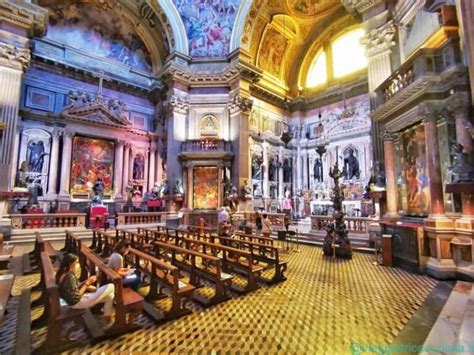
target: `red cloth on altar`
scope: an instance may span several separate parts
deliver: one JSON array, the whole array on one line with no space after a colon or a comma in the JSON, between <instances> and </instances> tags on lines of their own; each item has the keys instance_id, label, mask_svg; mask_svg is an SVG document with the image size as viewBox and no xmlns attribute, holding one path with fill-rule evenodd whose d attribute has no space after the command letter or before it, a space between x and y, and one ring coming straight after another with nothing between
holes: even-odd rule
<instances>
[{"instance_id":1,"label":"red cloth on altar","mask_svg":"<svg viewBox=\"0 0 474 355\"><path fill-rule=\"evenodd\" d=\"M94 229L95 228L102 228L104 227L107 220L107 212L108 210L106 206L91 206L90 211L90 228Z\"/></svg>"}]
</instances>

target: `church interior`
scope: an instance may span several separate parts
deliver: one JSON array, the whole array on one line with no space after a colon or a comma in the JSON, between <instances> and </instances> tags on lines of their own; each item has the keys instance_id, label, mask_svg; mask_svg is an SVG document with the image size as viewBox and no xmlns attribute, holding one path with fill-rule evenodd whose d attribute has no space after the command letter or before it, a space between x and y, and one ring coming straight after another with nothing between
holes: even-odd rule
<instances>
[{"instance_id":1,"label":"church interior","mask_svg":"<svg viewBox=\"0 0 474 355\"><path fill-rule=\"evenodd\" d=\"M404 353L474 353L474 0L0 0L0 354L104 353L242 353L329 354Z\"/></svg>"}]
</instances>

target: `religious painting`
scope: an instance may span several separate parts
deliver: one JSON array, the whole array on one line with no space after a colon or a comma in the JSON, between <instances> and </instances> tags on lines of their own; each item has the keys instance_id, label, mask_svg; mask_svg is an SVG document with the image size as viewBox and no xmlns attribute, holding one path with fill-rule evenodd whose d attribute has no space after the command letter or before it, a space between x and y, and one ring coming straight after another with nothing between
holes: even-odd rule
<instances>
[{"instance_id":1,"label":"religious painting","mask_svg":"<svg viewBox=\"0 0 474 355\"><path fill-rule=\"evenodd\" d=\"M100 177L104 184L104 195L111 195L112 191L114 152L115 144L111 141L77 136L73 138L72 158L70 180L70 194L88 194L95 183Z\"/></svg>"},{"instance_id":2,"label":"religious painting","mask_svg":"<svg viewBox=\"0 0 474 355\"><path fill-rule=\"evenodd\" d=\"M324 126L321 122L319 123L313 123L309 125L309 138L312 139L318 138L322 136L324 133Z\"/></svg>"},{"instance_id":3,"label":"religious painting","mask_svg":"<svg viewBox=\"0 0 474 355\"><path fill-rule=\"evenodd\" d=\"M425 147L425 135L423 125L419 125L402 133L401 138L402 160L401 158L402 174L402 179L404 183L402 190L406 203L407 213L414 215L426 215L429 213L430 203L429 180L427 168L427 163Z\"/></svg>"},{"instance_id":4,"label":"religious painting","mask_svg":"<svg viewBox=\"0 0 474 355\"><path fill-rule=\"evenodd\" d=\"M218 206L218 185L219 181L218 176L218 167L195 167L193 170L193 203L194 209L216 209Z\"/></svg>"},{"instance_id":5,"label":"religious painting","mask_svg":"<svg viewBox=\"0 0 474 355\"><path fill-rule=\"evenodd\" d=\"M187 34L189 45L189 54L193 57L225 57L229 52L230 40L236 16L241 0L173 0L174 3L183 21Z\"/></svg>"},{"instance_id":6,"label":"religious painting","mask_svg":"<svg viewBox=\"0 0 474 355\"><path fill-rule=\"evenodd\" d=\"M274 29L268 29L265 33L258 55L258 66L270 73L276 76L280 77L281 73L281 66L288 44L287 38Z\"/></svg>"},{"instance_id":7,"label":"religious painting","mask_svg":"<svg viewBox=\"0 0 474 355\"><path fill-rule=\"evenodd\" d=\"M45 37L97 56L114 60L135 68L148 72L152 70L151 58L148 50L143 42L136 33L135 26L126 16L116 13L110 9L104 10L99 4L70 3L63 5L57 5L50 8L49 23Z\"/></svg>"}]
</instances>

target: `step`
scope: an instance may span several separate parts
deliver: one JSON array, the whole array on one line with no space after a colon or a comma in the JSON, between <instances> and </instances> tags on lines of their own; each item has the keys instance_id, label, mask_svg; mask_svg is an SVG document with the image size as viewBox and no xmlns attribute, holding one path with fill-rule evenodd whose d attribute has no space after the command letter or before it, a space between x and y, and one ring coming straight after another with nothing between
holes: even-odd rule
<instances>
[{"instance_id":1,"label":"step","mask_svg":"<svg viewBox=\"0 0 474 355\"><path fill-rule=\"evenodd\" d=\"M421 352L421 354L437 354L446 353L447 349L452 347L453 349L459 345L459 337L461 336L461 332L469 300L472 293L472 283L460 281L457 281L455 286L424 343L425 348L431 350L428 352ZM469 331L473 334L472 327ZM439 348L441 344L444 349Z\"/></svg>"},{"instance_id":2,"label":"step","mask_svg":"<svg viewBox=\"0 0 474 355\"><path fill-rule=\"evenodd\" d=\"M471 290L464 314L463 320L461 325L461 329L459 335L459 344L463 346L465 351L467 350L472 354L474 351L474 287L472 287Z\"/></svg>"}]
</instances>

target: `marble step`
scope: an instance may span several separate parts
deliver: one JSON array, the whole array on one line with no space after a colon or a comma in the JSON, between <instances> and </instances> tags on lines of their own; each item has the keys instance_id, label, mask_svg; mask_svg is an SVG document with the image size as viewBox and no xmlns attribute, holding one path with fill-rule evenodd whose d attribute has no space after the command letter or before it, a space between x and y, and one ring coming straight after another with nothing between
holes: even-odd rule
<instances>
[{"instance_id":1,"label":"marble step","mask_svg":"<svg viewBox=\"0 0 474 355\"><path fill-rule=\"evenodd\" d=\"M27 244L35 242L35 235L34 230L30 230L30 233L26 234L16 235L12 235L9 242L12 244ZM64 230L51 232L44 232L43 230L39 230L42 237L47 241L64 241L65 237L65 233ZM82 239L92 239L92 230L81 230L79 231L74 231L74 233Z\"/></svg>"},{"instance_id":2,"label":"marble step","mask_svg":"<svg viewBox=\"0 0 474 355\"><path fill-rule=\"evenodd\" d=\"M469 298L466 307L459 335L459 344L463 346L465 350L469 350L471 354L474 353L474 286L472 286Z\"/></svg>"},{"instance_id":3,"label":"marble step","mask_svg":"<svg viewBox=\"0 0 474 355\"><path fill-rule=\"evenodd\" d=\"M468 282L458 281L455 286L424 343L424 348L428 350L420 353L423 354L443 354L453 352L453 349L460 350L460 337L463 336L467 338L472 338L473 328L464 328L470 325L465 323L473 320L465 316L466 312L471 306L471 316L473 309L469 302L471 298L473 289L472 284ZM471 353L467 346L463 351L457 353L467 354ZM471 334L466 335L466 331Z\"/></svg>"}]
</instances>

